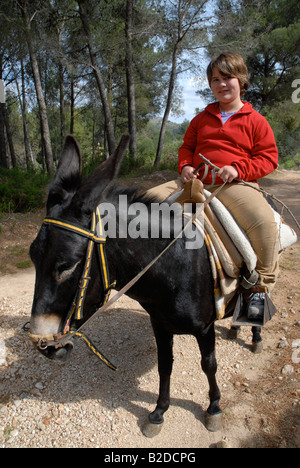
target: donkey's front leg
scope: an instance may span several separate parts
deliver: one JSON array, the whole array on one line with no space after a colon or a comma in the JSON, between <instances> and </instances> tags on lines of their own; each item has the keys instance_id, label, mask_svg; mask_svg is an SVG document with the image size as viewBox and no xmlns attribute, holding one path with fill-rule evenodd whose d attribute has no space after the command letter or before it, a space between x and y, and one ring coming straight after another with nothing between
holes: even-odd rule
<instances>
[{"instance_id":1,"label":"donkey's front leg","mask_svg":"<svg viewBox=\"0 0 300 468\"><path fill-rule=\"evenodd\" d=\"M202 357L201 365L203 370L207 377L209 385L209 389L210 405L206 414L206 428L213 433L222 429L222 411L219 405L221 395L216 380L217 364L215 354L215 330L213 324L205 336L200 335L196 336L198 342Z\"/></svg>"},{"instance_id":2,"label":"donkey's front leg","mask_svg":"<svg viewBox=\"0 0 300 468\"><path fill-rule=\"evenodd\" d=\"M157 345L158 357L158 369L160 381L159 396L155 411L149 415L149 419L143 427L143 434L147 437L155 437L160 431L164 421L163 414L168 410L170 403L170 380L173 364L173 335L165 331L152 319L152 324L155 335Z\"/></svg>"}]
</instances>

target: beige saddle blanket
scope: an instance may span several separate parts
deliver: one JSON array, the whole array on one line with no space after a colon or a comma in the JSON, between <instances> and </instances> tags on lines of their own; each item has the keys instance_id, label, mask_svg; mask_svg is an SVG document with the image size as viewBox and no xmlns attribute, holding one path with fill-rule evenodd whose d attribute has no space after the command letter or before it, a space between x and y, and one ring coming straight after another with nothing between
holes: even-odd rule
<instances>
[{"instance_id":1,"label":"beige saddle blanket","mask_svg":"<svg viewBox=\"0 0 300 468\"><path fill-rule=\"evenodd\" d=\"M209 255L214 283L214 288L217 319L223 319L227 306L236 293L241 280L241 269L245 264L249 272L255 270L257 259L256 255L246 234L240 227L234 218L223 204L216 197L205 207L204 224L198 221L194 222L203 234ZM152 189L148 190L147 195L153 197L158 198L162 201L175 202L182 204L201 204L210 196L210 192L203 190L203 184L197 178L187 183L182 190L182 184L180 180L172 181ZM297 236L293 229L285 223L280 215L273 210L280 235L280 252L297 241Z\"/></svg>"}]
</instances>

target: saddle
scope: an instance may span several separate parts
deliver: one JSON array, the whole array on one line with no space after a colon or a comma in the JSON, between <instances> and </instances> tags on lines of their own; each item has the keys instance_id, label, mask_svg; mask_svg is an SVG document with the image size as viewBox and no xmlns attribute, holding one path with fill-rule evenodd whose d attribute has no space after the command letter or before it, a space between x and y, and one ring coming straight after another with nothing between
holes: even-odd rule
<instances>
[{"instance_id":1,"label":"saddle","mask_svg":"<svg viewBox=\"0 0 300 468\"><path fill-rule=\"evenodd\" d=\"M215 300L217 319L221 319L226 315L235 298L235 303L239 302L237 294L239 289L248 290L256 283L258 276L255 271L257 261L257 257L246 234L241 228L226 207L215 197L211 200L210 204L206 206L204 214L204 226L196 222L199 229L202 230L209 255L214 283ZM184 207L184 204L201 204L210 196L210 192L204 189L202 182L197 179L193 179L185 185L183 190L177 195L175 201ZM279 214L273 210L280 235L280 252L297 241L297 236L293 229L285 223ZM266 305L271 311L268 315L276 313L272 310L269 297Z\"/></svg>"}]
</instances>

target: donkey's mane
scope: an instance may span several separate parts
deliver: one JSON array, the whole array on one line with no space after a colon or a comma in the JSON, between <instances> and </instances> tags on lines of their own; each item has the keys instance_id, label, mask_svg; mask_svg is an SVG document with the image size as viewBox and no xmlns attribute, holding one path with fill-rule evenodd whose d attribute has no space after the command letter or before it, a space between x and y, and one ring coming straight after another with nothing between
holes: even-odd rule
<instances>
[{"instance_id":1,"label":"donkey's mane","mask_svg":"<svg viewBox=\"0 0 300 468\"><path fill-rule=\"evenodd\" d=\"M149 207L151 206L151 203L159 203L160 201L159 199L153 196L149 196L138 187L132 187L121 185L116 182L107 190L105 198L107 202L108 201L114 204L118 204L120 195L127 195L129 204L138 203L142 203Z\"/></svg>"}]
</instances>

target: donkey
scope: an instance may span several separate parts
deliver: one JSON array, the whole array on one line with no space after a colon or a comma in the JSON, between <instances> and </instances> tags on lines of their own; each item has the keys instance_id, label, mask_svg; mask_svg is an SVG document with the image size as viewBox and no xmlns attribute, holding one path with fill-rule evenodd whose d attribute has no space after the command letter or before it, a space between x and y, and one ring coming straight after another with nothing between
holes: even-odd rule
<instances>
[{"instance_id":1,"label":"donkey","mask_svg":"<svg viewBox=\"0 0 300 468\"><path fill-rule=\"evenodd\" d=\"M214 327L215 313L213 283L208 255L205 245L196 250L186 250L186 239L183 234L174 244L128 292L129 296L138 301L149 314L156 340L158 355L158 370L160 379L159 394L156 409L150 414L143 433L150 438L159 432L164 421L163 416L170 404L170 379L173 361L172 348L174 334L190 334L196 337L202 357L201 364L208 381L210 402L206 415L206 426L209 431L218 431L222 426L222 413L219 403L221 394L216 381L217 364L215 354L215 332ZM36 279L30 326L30 334L37 339L63 332L69 311L72 306L82 275L89 240L75 232L62 229L45 221L29 250L36 269ZM49 189L47 204L47 218L61 219L68 224L80 226L83 231L89 231L94 210L102 202L110 202L116 207L117 220L129 214L122 212L118 200L119 189L111 184L118 171L129 137L124 135L115 153L99 167L94 172L87 180L82 181L80 147L73 136L67 137L54 179ZM117 235L115 239L107 237L105 247L110 277L116 282L116 289L120 290L162 251L171 240L160 237L155 239L147 238L134 239ZM106 298L97 256L94 252L91 261L89 280L82 317L71 317L70 329L76 330L93 315ZM38 349L47 357L53 359L66 359L74 346L71 339L62 347L49 346ZM147 201L130 189L122 189L132 202L143 201L150 210L151 200Z\"/></svg>"}]
</instances>

